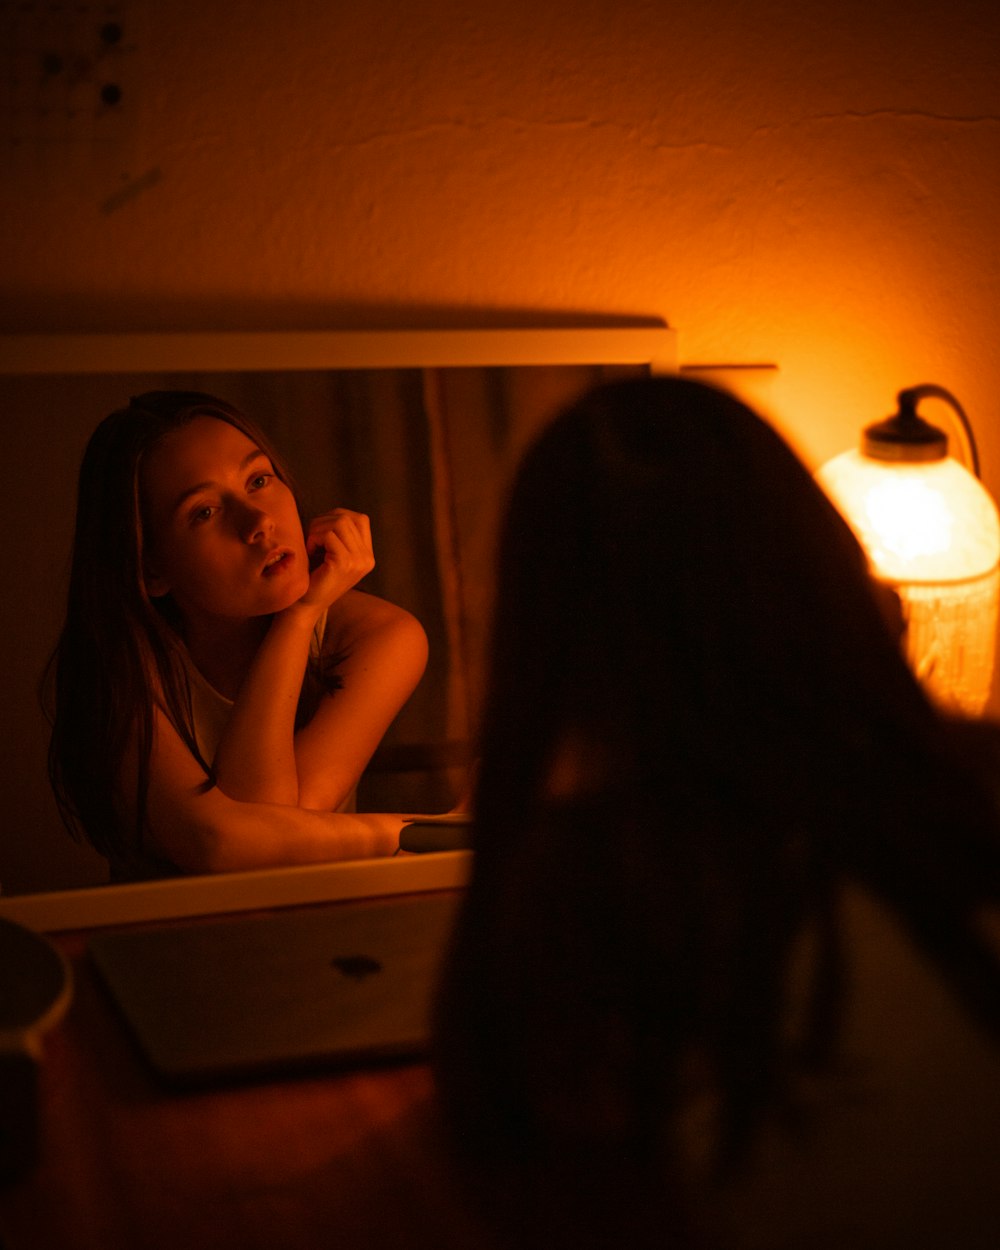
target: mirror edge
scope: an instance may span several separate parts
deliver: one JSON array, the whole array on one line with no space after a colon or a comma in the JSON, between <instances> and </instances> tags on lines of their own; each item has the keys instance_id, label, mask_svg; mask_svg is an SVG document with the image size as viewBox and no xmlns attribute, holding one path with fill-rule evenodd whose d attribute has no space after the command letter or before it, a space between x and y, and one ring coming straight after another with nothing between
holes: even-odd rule
<instances>
[{"instance_id":1,"label":"mirror edge","mask_svg":"<svg viewBox=\"0 0 1000 1250\"><path fill-rule=\"evenodd\" d=\"M508 329L272 332L50 333L0 335L0 375L192 370L239 371L518 366L574 364L647 365L654 374L677 369L677 333L664 325L641 327L588 327L576 329ZM461 887L467 877L469 852L452 852L395 859L354 861L6 896L0 894L0 915L42 933L152 920Z\"/></svg>"},{"instance_id":2,"label":"mirror edge","mask_svg":"<svg viewBox=\"0 0 1000 1250\"><path fill-rule=\"evenodd\" d=\"M466 883L471 857L468 850L376 859L370 859L179 878L0 897L0 916L37 932L74 931L125 924L329 902L342 902L401 894L461 888Z\"/></svg>"}]
</instances>

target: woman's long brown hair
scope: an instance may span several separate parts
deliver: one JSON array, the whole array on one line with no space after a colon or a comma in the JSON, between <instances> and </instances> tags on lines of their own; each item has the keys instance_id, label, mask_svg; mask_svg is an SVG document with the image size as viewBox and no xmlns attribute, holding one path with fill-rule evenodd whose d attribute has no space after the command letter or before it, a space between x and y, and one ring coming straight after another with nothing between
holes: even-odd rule
<instances>
[{"instance_id":1,"label":"woman's long brown hair","mask_svg":"<svg viewBox=\"0 0 1000 1250\"><path fill-rule=\"evenodd\" d=\"M439 1004L438 1077L447 1116L466 1159L594 1158L645 1164L669 1159L686 1081L697 1070L717 1096L716 1150L723 1168L743 1156L767 1112L781 1101L790 1072L829 1063L835 1052L843 970L835 906L841 883L856 882L892 910L974 1016L1000 1040L1000 968L975 931L973 909L1000 896L1000 840L992 797L905 664L873 594L864 556L846 524L778 434L734 397L684 379L657 377L606 384L559 416L529 452L515 480L502 532L497 599L477 794L474 866ZM785 1045L791 951L806 930L816 935L804 1025L794 1055ZM575 791L563 795L552 785L566 751L577 764Z\"/></svg>"},{"instance_id":2,"label":"woman's long brown hair","mask_svg":"<svg viewBox=\"0 0 1000 1250\"><path fill-rule=\"evenodd\" d=\"M49 775L62 817L70 831L117 865L142 855L154 727L154 705L158 699L211 785L212 768L199 751L193 723L188 678L179 648L178 622L169 598L150 600L143 577L144 518L139 479L144 458L165 436L204 415L233 424L267 454L280 478L291 486L289 471L261 431L239 410L216 397L198 392L160 391L140 395L102 420L87 444L79 472L74 543L64 625L46 677L44 697L52 724L49 752ZM134 787L135 827L123 828L121 795Z\"/></svg>"}]
</instances>

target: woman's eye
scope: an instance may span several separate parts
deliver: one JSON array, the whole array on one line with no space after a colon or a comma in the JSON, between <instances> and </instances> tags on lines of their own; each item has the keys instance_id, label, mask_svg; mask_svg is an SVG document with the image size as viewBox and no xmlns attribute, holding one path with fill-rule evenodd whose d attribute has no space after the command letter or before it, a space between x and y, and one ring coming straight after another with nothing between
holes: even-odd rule
<instances>
[{"instance_id":1,"label":"woman's eye","mask_svg":"<svg viewBox=\"0 0 1000 1250\"><path fill-rule=\"evenodd\" d=\"M263 488L270 482L273 475L269 473L261 473L254 476L248 484L249 490L258 490Z\"/></svg>"},{"instance_id":2,"label":"woman's eye","mask_svg":"<svg viewBox=\"0 0 1000 1250\"><path fill-rule=\"evenodd\" d=\"M197 509L190 514L190 520L192 524L201 524L211 519L215 510L210 504Z\"/></svg>"}]
</instances>

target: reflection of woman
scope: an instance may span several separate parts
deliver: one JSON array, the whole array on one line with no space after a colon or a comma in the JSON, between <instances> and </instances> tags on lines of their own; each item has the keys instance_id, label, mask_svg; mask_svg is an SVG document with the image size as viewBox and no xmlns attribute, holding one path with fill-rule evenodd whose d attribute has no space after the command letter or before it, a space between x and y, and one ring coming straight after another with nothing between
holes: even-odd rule
<instances>
[{"instance_id":1,"label":"reflection of woman","mask_svg":"<svg viewBox=\"0 0 1000 1250\"><path fill-rule=\"evenodd\" d=\"M106 417L90 440L81 465L74 554L66 619L56 657L56 700L50 762L54 787L66 820L110 860L114 876L236 869L390 853L398 846L399 817L340 812L377 743L422 674L427 647L422 628L410 614L352 588L374 565L367 517L337 508L304 528L285 468L258 430L238 411L209 395L155 391Z\"/></svg>"},{"instance_id":2,"label":"reflection of woman","mask_svg":"<svg viewBox=\"0 0 1000 1250\"><path fill-rule=\"evenodd\" d=\"M994 731L948 724L929 704L899 656L854 537L803 468L772 430L732 397L680 379L614 382L587 395L543 433L517 475L502 537L497 611L477 795L474 869L441 999L439 1080L445 1112L464 1168L487 1208L525 1244L681 1244L700 1233L710 1245L864 1248L1000 1245L1000 964L985 927L1000 900L1000 843L994 805L976 758L998 759Z\"/></svg>"}]
</instances>

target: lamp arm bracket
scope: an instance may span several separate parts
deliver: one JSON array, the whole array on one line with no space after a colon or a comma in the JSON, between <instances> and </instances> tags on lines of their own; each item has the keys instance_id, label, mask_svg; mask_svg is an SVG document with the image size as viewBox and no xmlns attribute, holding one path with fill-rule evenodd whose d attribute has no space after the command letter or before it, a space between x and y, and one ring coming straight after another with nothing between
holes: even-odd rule
<instances>
[{"instance_id":1,"label":"lamp arm bracket","mask_svg":"<svg viewBox=\"0 0 1000 1250\"><path fill-rule=\"evenodd\" d=\"M906 388L900 391L897 396L900 412L909 411L915 415L917 405L923 398L937 398L946 402L953 410L957 416L961 427L969 466L976 477L981 478L978 449L971 423L963 407L954 395L944 387L929 383Z\"/></svg>"}]
</instances>

